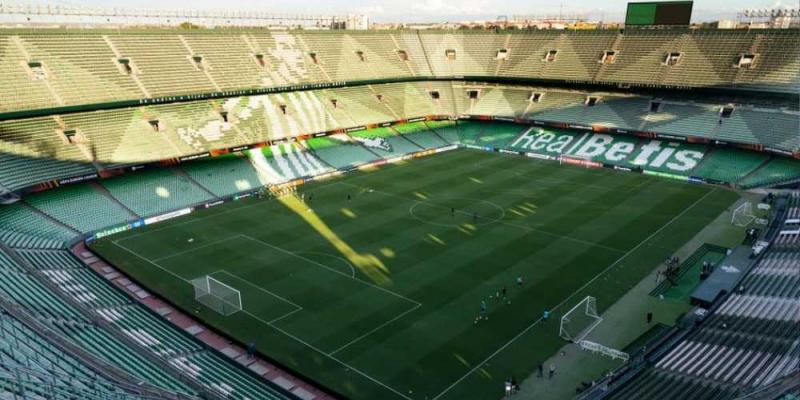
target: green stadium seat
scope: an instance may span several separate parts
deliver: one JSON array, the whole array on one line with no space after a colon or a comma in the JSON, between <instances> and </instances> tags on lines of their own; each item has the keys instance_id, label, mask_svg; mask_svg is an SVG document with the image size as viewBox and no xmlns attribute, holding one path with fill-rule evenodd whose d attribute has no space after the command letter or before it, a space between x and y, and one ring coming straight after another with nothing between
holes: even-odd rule
<instances>
[{"instance_id":1,"label":"green stadium seat","mask_svg":"<svg viewBox=\"0 0 800 400\"><path fill-rule=\"evenodd\" d=\"M760 168L748 175L743 179L739 181L739 187L748 188L766 186L800 180L800 160L783 157L774 157Z\"/></svg>"},{"instance_id":2,"label":"green stadium seat","mask_svg":"<svg viewBox=\"0 0 800 400\"><path fill-rule=\"evenodd\" d=\"M36 237L59 242L63 244L77 235L64 227L39 214L32 209L21 204L13 204L11 205L0 205L0 231L18 233L30 237Z\"/></svg>"},{"instance_id":3,"label":"green stadium seat","mask_svg":"<svg viewBox=\"0 0 800 400\"><path fill-rule=\"evenodd\" d=\"M405 124L396 125L392 128L394 129L408 139L419 146L428 149L442 147L448 144L439 136L438 136L427 127L424 122L416 122Z\"/></svg>"},{"instance_id":4,"label":"green stadium seat","mask_svg":"<svg viewBox=\"0 0 800 400\"><path fill-rule=\"evenodd\" d=\"M760 153L741 151L725 148L715 148L704 160L698 168L694 171L693 175L704 178L719 181L731 183L735 183L753 171L765 162L769 158L767 154Z\"/></svg>"},{"instance_id":5,"label":"green stadium seat","mask_svg":"<svg viewBox=\"0 0 800 400\"><path fill-rule=\"evenodd\" d=\"M249 162L247 158L236 155L231 155L208 160L189 162L182 164L181 167L187 174L204 187L207 188L218 197L223 197L246 191L254 190L262 186L255 169Z\"/></svg>"},{"instance_id":6,"label":"green stadium seat","mask_svg":"<svg viewBox=\"0 0 800 400\"><path fill-rule=\"evenodd\" d=\"M136 217L92 186L87 184L75 184L26 197L25 201L29 204L65 224L79 231L84 233L123 223Z\"/></svg>"},{"instance_id":7,"label":"green stadium seat","mask_svg":"<svg viewBox=\"0 0 800 400\"><path fill-rule=\"evenodd\" d=\"M203 189L196 185L192 181L170 169L152 169L104 180L102 184L114 197L127 207L141 216L150 216L186 207L190 205L211 200L212 196Z\"/></svg>"},{"instance_id":8,"label":"green stadium seat","mask_svg":"<svg viewBox=\"0 0 800 400\"><path fill-rule=\"evenodd\" d=\"M370 152L366 148L359 144L348 142L346 137L341 137L341 141L336 139L325 137L308 139L305 145L314 152L316 156L328 164L338 169L367 163L375 160L379 158L376 154Z\"/></svg>"}]
</instances>

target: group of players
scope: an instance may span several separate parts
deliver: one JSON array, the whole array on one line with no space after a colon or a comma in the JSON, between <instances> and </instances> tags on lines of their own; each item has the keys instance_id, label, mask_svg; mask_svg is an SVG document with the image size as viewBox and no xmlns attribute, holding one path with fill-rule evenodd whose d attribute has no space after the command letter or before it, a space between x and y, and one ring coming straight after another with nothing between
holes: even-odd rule
<instances>
[{"instance_id":1,"label":"group of players","mask_svg":"<svg viewBox=\"0 0 800 400\"><path fill-rule=\"evenodd\" d=\"M489 299L495 298L495 303L500 304L505 304L510 305L511 301L508 297L507 289L505 285L502 288L494 293L489 295ZM479 313L474 320L474 324L476 324L482 320L488 320L488 305L486 299L482 299L480 305L480 309ZM518 276L515 281L517 287L522 288L524 282L522 276Z\"/></svg>"}]
</instances>

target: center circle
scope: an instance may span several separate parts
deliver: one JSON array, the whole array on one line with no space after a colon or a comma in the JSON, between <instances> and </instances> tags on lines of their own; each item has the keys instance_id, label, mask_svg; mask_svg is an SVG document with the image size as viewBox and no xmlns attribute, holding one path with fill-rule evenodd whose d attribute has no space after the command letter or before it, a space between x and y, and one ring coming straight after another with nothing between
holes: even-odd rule
<instances>
[{"instance_id":1,"label":"center circle","mask_svg":"<svg viewBox=\"0 0 800 400\"><path fill-rule=\"evenodd\" d=\"M435 226L454 227L470 224L477 226L486 225L500 221L505 215L504 208L490 201L460 197L445 197L425 200L416 203L409 208L409 214L418 221Z\"/></svg>"}]
</instances>

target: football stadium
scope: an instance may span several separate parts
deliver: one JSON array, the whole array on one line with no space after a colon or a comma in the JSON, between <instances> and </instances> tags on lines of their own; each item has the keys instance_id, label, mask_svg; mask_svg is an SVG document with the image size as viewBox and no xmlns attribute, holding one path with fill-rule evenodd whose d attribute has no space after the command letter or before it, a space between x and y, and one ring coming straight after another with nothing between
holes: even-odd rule
<instances>
[{"instance_id":1,"label":"football stadium","mask_svg":"<svg viewBox=\"0 0 800 400\"><path fill-rule=\"evenodd\" d=\"M484 27L419 27L353 29L349 20L316 27L258 25L272 16L227 12L221 18L239 21L235 26L212 26L208 14L137 13L152 22L121 23L119 13L0 5L0 77L3 93L0 110L0 391L3 399L356 399L436 400L457 399L797 399L800 395L800 29L797 9L760 13L778 25L694 24L691 1L628 3L624 24L518 26L509 21Z\"/></svg>"}]
</instances>

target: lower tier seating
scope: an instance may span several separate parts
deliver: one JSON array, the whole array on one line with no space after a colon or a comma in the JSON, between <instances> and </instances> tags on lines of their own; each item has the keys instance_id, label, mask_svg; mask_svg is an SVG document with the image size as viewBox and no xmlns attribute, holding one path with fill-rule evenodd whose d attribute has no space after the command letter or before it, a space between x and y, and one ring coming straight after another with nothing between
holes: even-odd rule
<instances>
[{"instance_id":1,"label":"lower tier seating","mask_svg":"<svg viewBox=\"0 0 800 400\"><path fill-rule=\"evenodd\" d=\"M372 153L360 144L349 140L346 136L340 135L334 135L333 137L315 138L307 140L305 144L315 155L328 164L336 168L344 168L355 165L367 163L378 159L379 157L374 153Z\"/></svg>"},{"instance_id":2,"label":"lower tier seating","mask_svg":"<svg viewBox=\"0 0 800 400\"><path fill-rule=\"evenodd\" d=\"M255 170L250 163L247 158L234 155L230 155L207 160L186 163L182 164L181 168L196 181L203 186L219 197L228 196L239 192L256 189L261 185Z\"/></svg>"},{"instance_id":3,"label":"lower tier seating","mask_svg":"<svg viewBox=\"0 0 800 400\"><path fill-rule=\"evenodd\" d=\"M739 183L741 187L746 188L761 186L765 186L793 181L800 180L800 161L793 159L782 157L775 157L760 168L744 178Z\"/></svg>"},{"instance_id":4,"label":"lower tier seating","mask_svg":"<svg viewBox=\"0 0 800 400\"><path fill-rule=\"evenodd\" d=\"M27 197L25 201L34 207L77 230L84 233L125 222L135 217L118 204L91 185L78 184L44 192Z\"/></svg>"},{"instance_id":5,"label":"lower tier seating","mask_svg":"<svg viewBox=\"0 0 800 400\"><path fill-rule=\"evenodd\" d=\"M173 169L158 168L130 174L102 181L103 186L117 199L139 215L144 216L155 215L209 200L213 197L186 177L179 174Z\"/></svg>"},{"instance_id":6,"label":"lower tier seating","mask_svg":"<svg viewBox=\"0 0 800 400\"><path fill-rule=\"evenodd\" d=\"M768 156L762 153L735 150L726 148L716 148L704 160L702 164L696 169L694 174L697 176L718 181L734 183L738 181L753 171L767 160Z\"/></svg>"}]
</instances>

